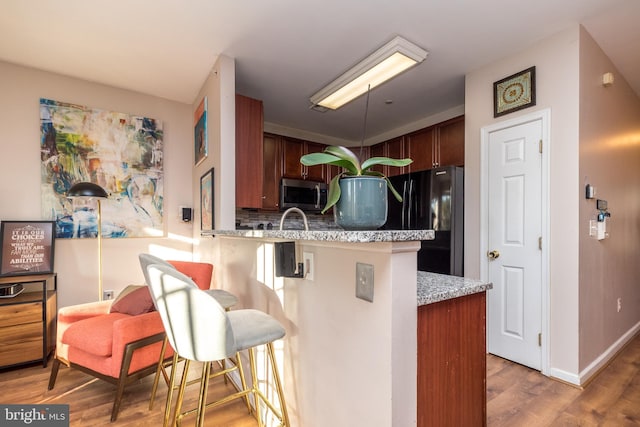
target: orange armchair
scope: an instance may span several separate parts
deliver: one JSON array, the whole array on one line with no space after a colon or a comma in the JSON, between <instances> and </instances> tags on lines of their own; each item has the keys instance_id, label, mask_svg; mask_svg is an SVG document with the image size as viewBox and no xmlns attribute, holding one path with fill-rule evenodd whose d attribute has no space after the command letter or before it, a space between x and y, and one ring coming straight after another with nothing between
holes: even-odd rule
<instances>
[{"instance_id":1,"label":"orange armchair","mask_svg":"<svg viewBox=\"0 0 640 427\"><path fill-rule=\"evenodd\" d=\"M155 311L137 313L141 311L154 310L148 287L144 285L139 287L125 297L121 297L126 291L122 292L115 301L100 301L61 308L58 312L56 350L48 386L49 391L54 388L60 364L83 371L117 386L111 417L112 422L116 420L125 386L141 378L156 372L161 356L165 360L173 358L173 349L169 346L163 350L163 342L166 336L159 314ZM212 264L183 261L169 261L177 270L190 277L204 290L209 289L213 271ZM121 298L133 301L125 312L133 310L133 315L112 310Z\"/></svg>"},{"instance_id":2,"label":"orange armchair","mask_svg":"<svg viewBox=\"0 0 640 427\"><path fill-rule=\"evenodd\" d=\"M61 308L58 312L56 356L53 361L48 389L53 390L61 363L99 378L117 386L116 394L111 415L111 421L116 421L125 386L143 377L155 372L165 334L161 319L156 311L133 315L109 311L113 301L102 301ZM167 356L173 352L168 351Z\"/></svg>"}]
</instances>

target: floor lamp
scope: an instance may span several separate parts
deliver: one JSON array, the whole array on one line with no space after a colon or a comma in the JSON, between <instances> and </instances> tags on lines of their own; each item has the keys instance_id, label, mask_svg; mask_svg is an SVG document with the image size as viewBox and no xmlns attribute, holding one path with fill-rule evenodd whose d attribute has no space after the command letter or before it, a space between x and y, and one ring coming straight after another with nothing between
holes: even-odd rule
<instances>
[{"instance_id":1,"label":"floor lamp","mask_svg":"<svg viewBox=\"0 0 640 427\"><path fill-rule=\"evenodd\" d=\"M99 301L103 300L102 267L102 238L101 215L101 199L109 197L107 193L103 188L96 184L89 182L81 182L73 185L67 192L67 197L72 199L77 198L90 199L95 198L97 202L97 227L98 249L98 283Z\"/></svg>"}]
</instances>

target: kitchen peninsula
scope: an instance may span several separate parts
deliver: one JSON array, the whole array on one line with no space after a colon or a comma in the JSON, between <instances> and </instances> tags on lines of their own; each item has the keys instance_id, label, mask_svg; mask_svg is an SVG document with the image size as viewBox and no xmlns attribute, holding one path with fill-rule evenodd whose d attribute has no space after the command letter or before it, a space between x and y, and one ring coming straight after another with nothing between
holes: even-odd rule
<instances>
[{"instance_id":1,"label":"kitchen peninsula","mask_svg":"<svg viewBox=\"0 0 640 427\"><path fill-rule=\"evenodd\" d=\"M200 243L215 265L215 285L236 294L240 300L239 308L255 308L268 312L285 326L287 334L278 351L292 426L346 426L361 425L387 427L425 425L418 417L426 400L433 400L432 382L420 376L419 367L426 372L435 365L423 366L432 349L418 347L440 342L436 351L440 361L475 359L474 369L484 365L484 328L469 328L469 334L483 334L473 339L473 354L450 354L465 349L457 343L448 343L447 334L461 319L469 325L484 325L484 293L491 285L461 278L417 272L416 255L421 240L434 239L433 231L308 231L290 230L276 231L230 230L204 233ZM313 256L313 279L276 277L274 266L274 242L295 241L297 260L301 262L305 253ZM373 302L356 297L356 263L369 264L374 272ZM439 306L469 299L474 309L454 318L440 313ZM428 326L420 330L420 320L442 316L442 333L435 337ZM475 413L484 417L484 395L476 404ZM473 380L480 385L484 394L484 370ZM469 390L453 390L459 394L457 401L469 401L464 396ZM445 313L457 313L457 307L445 307Z\"/></svg>"}]
</instances>

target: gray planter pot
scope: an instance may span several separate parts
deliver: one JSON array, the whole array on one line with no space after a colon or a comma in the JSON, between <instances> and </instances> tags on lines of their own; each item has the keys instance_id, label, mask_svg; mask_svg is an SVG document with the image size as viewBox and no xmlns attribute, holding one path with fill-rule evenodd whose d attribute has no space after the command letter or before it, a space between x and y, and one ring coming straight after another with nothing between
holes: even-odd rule
<instances>
[{"instance_id":1,"label":"gray planter pot","mask_svg":"<svg viewBox=\"0 0 640 427\"><path fill-rule=\"evenodd\" d=\"M387 186L386 182L383 178L372 176L356 176L352 177L344 177L340 179L341 196L334 208L334 217L336 224L346 230L375 230L386 223L388 206L387 201Z\"/></svg>"}]
</instances>

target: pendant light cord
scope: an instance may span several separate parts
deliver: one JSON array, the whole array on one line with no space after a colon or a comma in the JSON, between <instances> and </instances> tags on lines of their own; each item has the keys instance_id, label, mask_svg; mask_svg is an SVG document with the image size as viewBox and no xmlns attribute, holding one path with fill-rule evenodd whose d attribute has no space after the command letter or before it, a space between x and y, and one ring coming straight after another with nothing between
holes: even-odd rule
<instances>
[{"instance_id":1,"label":"pendant light cord","mask_svg":"<svg viewBox=\"0 0 640 427\"><path fill-rule=\"evenodd\" d=\"M370 85L369 83L367 90L364 119L362 132L362 136L360 146L360 150L359 157L361 162L362 162L363 156L363 147L366 134L367 121L368 113L369 101L370 89Z\"/></svg>"}]
</instances>

